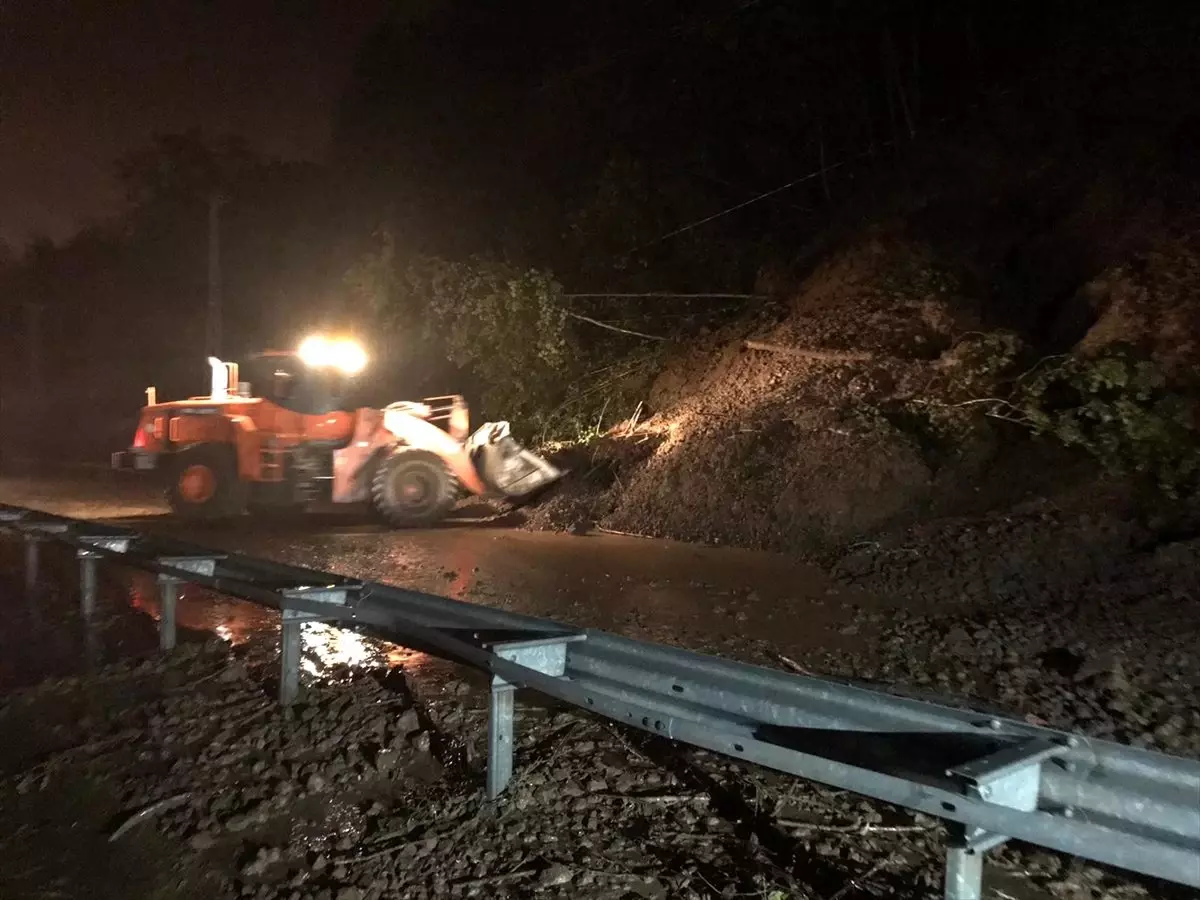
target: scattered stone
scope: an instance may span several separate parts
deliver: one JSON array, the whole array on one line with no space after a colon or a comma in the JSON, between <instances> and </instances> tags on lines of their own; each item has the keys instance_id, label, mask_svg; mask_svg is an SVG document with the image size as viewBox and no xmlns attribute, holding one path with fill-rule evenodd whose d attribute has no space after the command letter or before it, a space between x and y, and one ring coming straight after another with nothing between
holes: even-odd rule
<instances>
[{"instance_id":1,"label":"scattered stone","mask_svg":"<svg viewBox=\"0 0 1200 900\"><path fill-rule=\"evenodd\" d=\"M414 750L420 754L429 754L431 751L431 737L428 731L421 731L411 738L411 744Z\"/></svg>"},{"instance_id":2,"label":"scattered stone","mask_svg":"<svg viewBox=\"0 0 1200 900\"><path fill-rule=\"evenodd\" d=\"M396 722L395 727L397 733L405 738L409 737L412 734L421 730L419 716L415 708L409 708L402 713Z\"/></svg>"},{"instance_id":3,"label":"scattered stone","mask_svg":"<svg viewBox=\"0 0 1200 900\"><path fill-rule=\"evenodd\" d=\"M189 840L189 844L194 851L202 852L210 849L217 844L217 839L212 833L203 831L195 834Z\"/></svg>"},{"instance_id":4,"label":"scattered stone","mask_svg":"<svg viewBox=\"0 0 1200 900\"><path fill-rule=\"evenodd\" d=\"M540 886L544 888L556 887L568 884L574 879L575 875L574 871L564 865L558 864L553 864L544 871L539 880Z\"/></svg>"}]
</instances>

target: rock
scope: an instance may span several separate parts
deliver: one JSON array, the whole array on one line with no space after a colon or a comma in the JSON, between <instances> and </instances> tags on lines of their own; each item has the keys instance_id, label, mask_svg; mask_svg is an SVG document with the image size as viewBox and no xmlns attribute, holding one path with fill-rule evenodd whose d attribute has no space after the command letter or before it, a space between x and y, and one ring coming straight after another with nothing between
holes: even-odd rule
<instances>
[{"instance_id":1,"label":"rock","mask_svg":"<svg viewBox=\"0 0 1200 900\"><path fill-rule=\"evenodd\" d=\"M623 794L631 793L640 784L640 779L635 775L626 771L618 777L614 789L616 793Z\"/></svg>"},{"instance_id":2,"label":"rock","mask_svg":"<svg viewBox=\"0 0 1200 900\"><path fill-rule=\"evenodd\" d=\"M273 865L282 859L282 849L275 847L262 847L258 851L254 859L242 868L242 874L253 878L260 877Z\"/></svg>"},{"instance_id":3,"label":"rock","mask_svg":"<svg viewBox=\"0 0 1200 900\"><path fill-rule=\"evenodd\" d=\"M663 900L668 896L668 892L661 882L656 878L650 878L646 879L634 881L629 884L630 891L648 900Z\"/></svg>"},{"instance_id":4,"label":"rock","mask_svg":"<svg viewBox=\"0 0 1200 900\"><path fill-rule=\"evenodd\" d=\"M340 889L336 896L336 900L363 900L363 893L359 888L352 886L348 886Z\"/></svg>"},{"instance_id":5,"label":"rock","mask_svg":"<svg viewBox=\"0 0 1200 900\"><path fill-rule=\"evenodd\" d=\"M412 734L421 730L421 726L419 716L415 708L408 708L397 720L395 726L397 734L405 738Z\"/></svg>"},{"instance_id":6,"label":"rock","mask_svg":"<svg viewBox=\"0 0 1200 900\"><path fill-rule=\"evenodd\" d=\"M1102 679L1102 683L1105 690L1114 695L1125 695L1133 692L1133 687L1126 674L1123 666L1119 660L1115 660Z\"/></svg>"},{"instance_id":7,"label":"rock","mask_svg":"<svg viewBox=\"0 0 1200 900\"><path fill-rule=\"evenodd\" d=\"M964 627L960 625L956 625L947 632L944 639L947 646L955 650L964 650L970 647L971 643L971 636Z\"/></svg>"},{"instance_id":8,"label":"rock","mask_svg":"<svg viewBox=\"0 0 1200 900\"><path fill-rule=\"evenodd\" d=\"M387 748L382 750L376 755L375 762L375 769L382 774L386 774L394 769L400 757L399 751L393 748Z\"/></svg>"},{"instance_id":9,"label":"rock","mask_svg":"<svg viewBox=\"0 0 1200 900\"><path fill-rule=\"evenodd\" d=\"M584 793L583 789L576 781L569 781L562 785L560 792L562 796L572 798L581 797Z\"/></svg>"},{"instance_id":10,"label":"rock","mask_svg":"<svg viewBox=\"0 0 1200 900\"><path fill-rule=\"evenodd\" d=\"M202 852L212 848L216 844L217 840L215 836L209 832L199 832L191 837L189 843L192 849L198 851Z\"/></svg>"},{"instance_id":11,"label":"rock","mask_svg":"<svg viewBox=\"0 0 1200 900\"><path fill-rule=\"evenodd\" d=\"M560 864L553 864L542 873L539 879L540 886L544 888L556 887L568 884L572 882L575 876L574 871L565 866Z\"/></svg>"}]
</instances>

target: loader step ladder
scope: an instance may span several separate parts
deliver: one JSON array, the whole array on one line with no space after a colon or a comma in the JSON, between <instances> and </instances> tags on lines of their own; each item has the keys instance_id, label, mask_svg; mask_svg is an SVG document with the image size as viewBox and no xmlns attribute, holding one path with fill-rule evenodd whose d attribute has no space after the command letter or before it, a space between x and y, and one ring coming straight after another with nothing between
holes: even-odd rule
<instances>
[{"instance_id":1,"label":"loader step ladder","mask_svg":"<svg viewBox=\"0 0 1200 900\"><path fill-rule=\"evenodd\" d=\"M260 462L260 476L263 481L280 482L284 481L286 468L285 461L288 448L280 445L277 438L273 436L261 447Z\"/></svg>"}]
</instances>

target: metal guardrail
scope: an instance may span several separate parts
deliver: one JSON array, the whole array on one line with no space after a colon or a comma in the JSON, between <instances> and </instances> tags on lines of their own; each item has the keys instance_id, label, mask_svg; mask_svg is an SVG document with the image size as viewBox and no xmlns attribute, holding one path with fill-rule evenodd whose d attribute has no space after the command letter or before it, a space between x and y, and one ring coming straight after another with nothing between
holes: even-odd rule
<instances>
[{"instance_id":1,"label":"metal guardrail","mask_svg":"<svg viewBox=\"0 0 1200 900\"><path fill-rule=\"evenodd\" d=\"M641 730L941 818L951 825L944 896L950 900L981 899L983 857L988 850L1014 839L1188 886L1200 887L1200 762L837 683L753 666L371 582L221 552L100 522L75 520L0 504L0 528L24 537L27 587L36 586L39 545L49 539L73 546L80 561L82 614L94 615L99 559L157 574L161 593L160 642L165 651L175 646L175 610L180 584L189 583L281 610L281 703L290 704L298 694L302 622L325 621L348 627L367 626L399 644L432 653L491 673L487 793L498 797L513 776L513 693L522 686Z\"/></svg>"}]
</instances>

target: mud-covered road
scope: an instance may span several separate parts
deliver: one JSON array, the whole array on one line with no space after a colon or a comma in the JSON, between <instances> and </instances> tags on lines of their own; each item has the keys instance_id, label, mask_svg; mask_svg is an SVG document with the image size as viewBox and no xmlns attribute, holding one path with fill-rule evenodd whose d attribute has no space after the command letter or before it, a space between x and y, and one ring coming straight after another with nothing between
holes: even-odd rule
<instances>
[{"instance_id":1,"label":"mud-covered road","mask_svg":"<svg viewBox=\"0 0 1200 900\"><path fill-rule=\"evenodd\" d=\"M103 566L99 635L79 622L72 555L47 552L39 595L22 600L19 545L0 540L0 813L0 898L235 898L349 900L444 896L579 897L925 898L938 895L943 828L928 819L702 753L642 739L572 712L521 705L516 782L498 805L481 798L485 695L481 679L428 658L327 626L309 625L305 637L306 690L300 704L285 712L272 703L278 618L269 611L188 588L181 599L183 646L165 659L154 652L155 585L148 577ZM963 546L984 561L1003 535L993 523L961 523L948 542L941 532L909 547L861 544L830 573L777 555L612 535L534 533L464 512L440 529L394 532L377 526L362 510L201 526L176 522L147 485L106 472L0 476L0 502L134 525L212 547L249 553L775 666L861 679L892 689L1193 756L1200 756L1200 708L1195 573L1184 557L1171 569L1156 556L1153 577L1096 577L1069 596L1051 582L1004 596L974 588L979 564L948 548ZM1182 898L1193 894L1018 846L993 854L987 897L1007 900Z\"/></svg>"},{"instance_id":2,"label":"mud-covered road","mask_svg":"<svg viewBox=\"0 0 1200 900\"><path fill-rule=\"evenodd\" d=\"M365 510L327 511L275 520L246 518L217 525L181 523L170 516L158 493L139 479L101 472L0 477L0 501L79 518L103 519L181 538L209 547L256 555L544 617L764 662L781 654L794 659L841 642L841 631L866 595L838 588L821 570L772 554L595 533L584 535L530 532L500 525L478 510L465 510L444 526L425 530L392 531L374 522ZM264 615L253 606L225 603L214 606L208 600L184 605L182 624L242 637L264 624ZM138 602L152 602L153 591L136 581Z\"/></svg>"}]
</instances>

